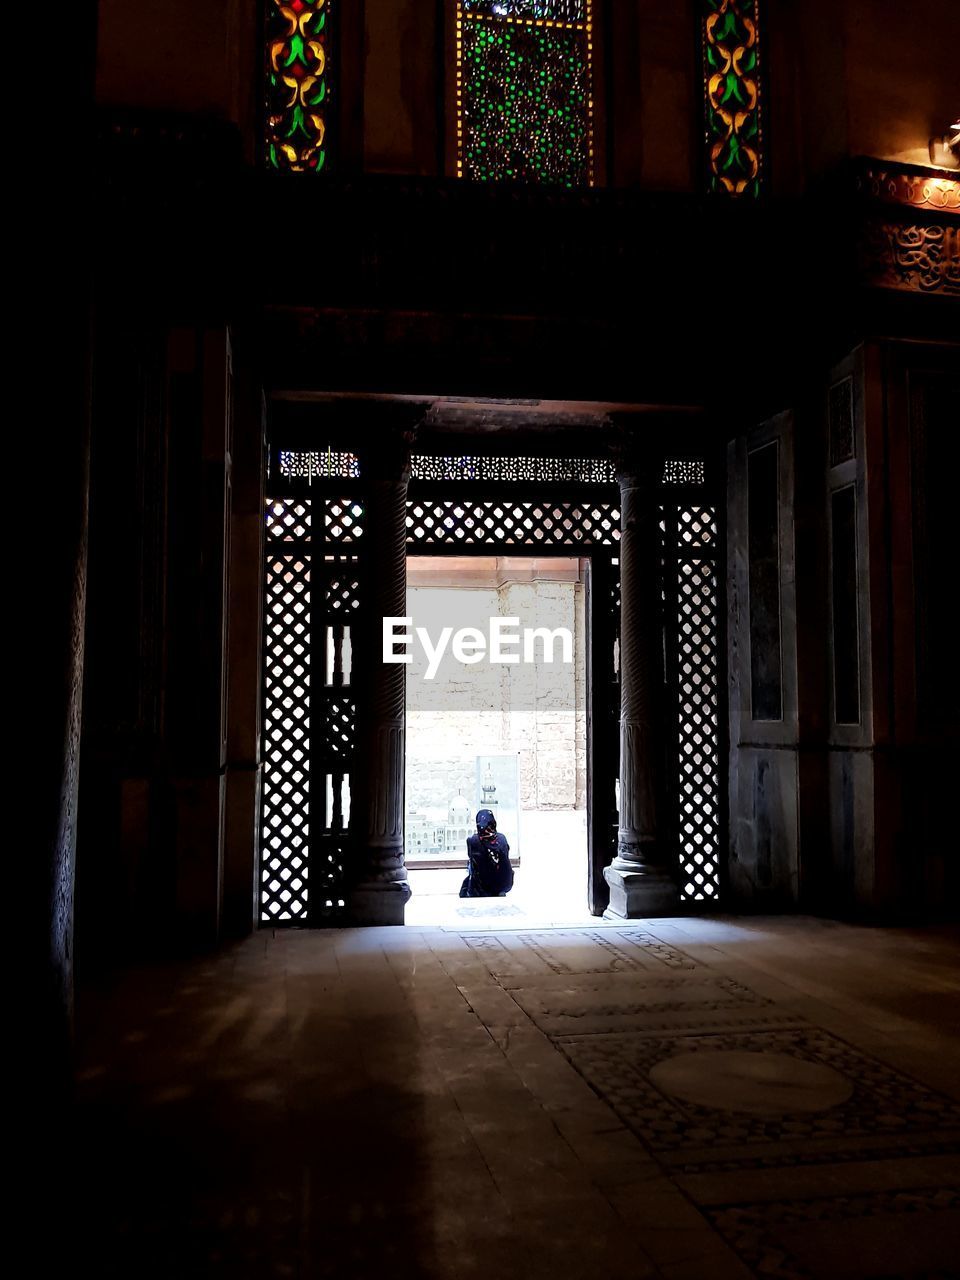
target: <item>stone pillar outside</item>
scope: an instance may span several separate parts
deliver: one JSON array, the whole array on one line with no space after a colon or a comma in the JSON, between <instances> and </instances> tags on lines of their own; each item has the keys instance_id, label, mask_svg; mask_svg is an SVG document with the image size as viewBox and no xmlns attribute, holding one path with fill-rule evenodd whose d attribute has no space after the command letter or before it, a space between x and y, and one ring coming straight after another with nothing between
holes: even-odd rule
<instances>
[{"instance_id":1,"label":"stone pillar outside","mask_svg":"<svg viewBox=\"0 0 960 1280\"><path fill-rule=\"evenodd\" d=\"M404 907L411 894L404 861L405 665L383 663L381 650L382 618L406 615L406 508L412 432L395 431L369 451L366 461L367 523L364 536L367 591L367 623L361 663L355 671L363 701L359 720L351 819L353 834L354 878L346 900L350 923L358 925L403 925Z\"/></svg>"},{"instance_id":2,"label":"stone pillar outside","mask_svg":"<svg viewBox=\"0 0 960 1280\"><path fill-rule=\"evenodd\" d=\"M621 492L620 575L621 579L620 683L621 695L618 853L603 873L610 889L610 901L605 916L616 919L674 914L678 903L677 887L663 847L660 820L664 751L662 713L663 691L663 652L658 564L660 556L657 456L631 451L623 456L617 469Z\"/></svg>"}]
</instances>

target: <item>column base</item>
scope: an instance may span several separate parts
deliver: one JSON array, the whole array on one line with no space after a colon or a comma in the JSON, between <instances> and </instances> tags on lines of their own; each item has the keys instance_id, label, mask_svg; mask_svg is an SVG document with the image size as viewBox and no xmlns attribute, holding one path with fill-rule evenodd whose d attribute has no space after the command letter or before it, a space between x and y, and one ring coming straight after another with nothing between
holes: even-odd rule
<instances>
[{"instance_id":1,"label":"column base","mask_svg":"<svg viewBox=\"0 0 960 1280\"><path fill-rule=\"evenodd\" d=\"M616 860L604 870L604 877L610 889L609 905L604 913L604 919L617 920L676 915L679 907L679 895L675 883L666 872L658 868L643 867L631 862Z\"/></svg>"},{"instance_id":2,"label":"column base","mask_svg":"<svg viewBox=\"0 0 960 1280\"><path fill-rule=\"evenodd\" d=\"M412 894L408 880L361 884L349 891L346 898L346 925L351 926L388 926L404 924L404 909Z\"/></svg>"}]
</instances>

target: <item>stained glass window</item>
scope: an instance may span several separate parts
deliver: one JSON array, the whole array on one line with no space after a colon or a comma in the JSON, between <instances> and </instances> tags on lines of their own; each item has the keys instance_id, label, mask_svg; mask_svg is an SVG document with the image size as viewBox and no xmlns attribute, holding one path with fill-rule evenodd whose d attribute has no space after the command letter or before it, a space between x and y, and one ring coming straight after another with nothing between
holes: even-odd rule
<instances>
[{"instance_id":1,"label":"stained glass window","mask_svg":"<svg viewBox=\"0 0 960 1280\"><path fill-rule=\"evenodd\" d=\"M456 69L458 176L480 180L500 179L552 183L574 188L593 182L592 101L592 0L456 0Z\"/></svg>"},{"instance_id":2,"label":"stained glass window","mask_svg":"<svg viewBox=\"0 0 960 1280\"><path fill-rule=\"evenodd\" d=\"M331 9L335 0L266 0L266 163L273 171L320 172L328 162L331 84Z\"/></svg>"},{"instance_id":3,"label":"stained glass window","mask_svg":"<svg viewBox=\"0 0 960 1280\"><path fill-rule=\"evenodd\" d=\"M708 190L735 196L758 196L763 184L763 163L761 101L761 58L758 0L700 0L704 87L705 148Z\"/></svg>"}]
</instances>

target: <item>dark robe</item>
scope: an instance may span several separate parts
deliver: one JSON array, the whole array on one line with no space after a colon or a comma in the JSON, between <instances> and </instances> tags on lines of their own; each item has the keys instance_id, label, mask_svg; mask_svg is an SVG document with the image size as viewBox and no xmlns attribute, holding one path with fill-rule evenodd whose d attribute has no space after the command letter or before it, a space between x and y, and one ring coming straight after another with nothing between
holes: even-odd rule
<instances>
[{"instance_id":1,"label":"dark robe","mask_svg":"<svg viewBox=\"0 0 960 1280\"><path fill-rule=\"evenodd\" d=\"M495 831L489 836L478 833L467 838L469 870L460 890L460 897L492 897L505 896L513 886L514 874L509 857L509 845L505 837Z\"/></svg>"}]
</instances>

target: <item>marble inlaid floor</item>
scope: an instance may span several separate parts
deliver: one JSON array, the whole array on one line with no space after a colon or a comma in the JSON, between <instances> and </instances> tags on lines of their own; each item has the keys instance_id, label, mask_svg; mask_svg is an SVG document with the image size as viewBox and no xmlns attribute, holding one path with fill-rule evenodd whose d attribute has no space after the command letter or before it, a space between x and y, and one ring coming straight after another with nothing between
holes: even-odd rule
<instances>
[{"instance_id":1,"label":"marble inlaid floor","mask_svg":"<svg viewBox=\"0 0 960 1280\"><path fill-rule=\"evenodd\" d=\"M589 1277L926 1278L960 1277L960 952L956 932L867 929L814 920L673 920L540 928L508 917L456 927L266 933L203 961L129 974L82 999L77 1149L85 1162L77 1257L108 1276Z\"/></svg>"}]
</instances>

